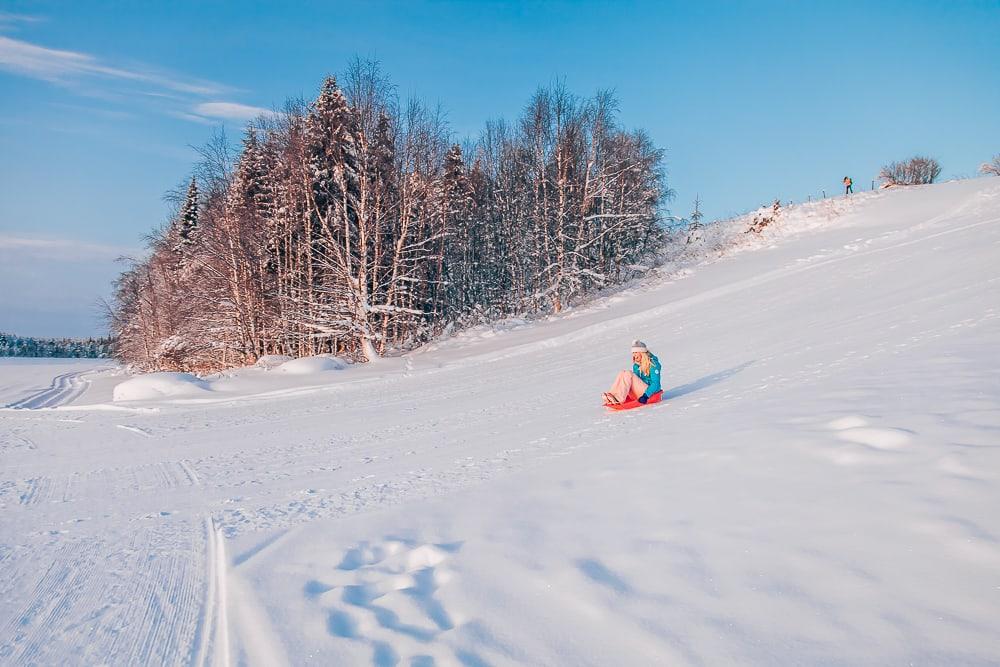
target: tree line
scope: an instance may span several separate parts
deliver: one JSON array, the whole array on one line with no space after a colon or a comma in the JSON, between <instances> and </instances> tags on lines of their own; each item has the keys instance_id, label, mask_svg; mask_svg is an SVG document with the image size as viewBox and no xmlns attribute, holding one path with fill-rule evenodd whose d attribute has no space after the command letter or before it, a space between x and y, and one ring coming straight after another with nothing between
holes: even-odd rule
<instances>
[{"instance_id":1,"label":"tree line","mask_svg":"<svg viewBox=\"0 0 1000 667\"><path fill-rule=\"evenodd\" d=\"M0 333L0 357L34 357L57 358L107 358L112 356L112 340L108 338L88 338L84 339L62 338L40 338L17 336L12 334Z\"/></svg>"},{"instance_id":2,"label":"tree line","mask_svg":"<svg viewBox=\"0 0 1000 667\"><path fill-rule=\"evenodd\" d=\"M263 354L309 355L331 353L364 361L425 342L448 329L518 315L558 311L593 290L633 278L662 244L661 206L671 194L666 185L663 153L643 132L620 127L617 102L609 92L579 98L559 83L537 90L516 121L491 120L475 140L453 143L443 112L413 99L401 105L389 80L375 61L355 60L341 80L326 78L315 101L289 101L282 111L256 119L247 128L235 158L221 135L208 146L170 222L151 236L149 258L132 263L117 281L110 319L118 357L142 369L209 370L252 362Z\"/></svg>"}]
</instances>

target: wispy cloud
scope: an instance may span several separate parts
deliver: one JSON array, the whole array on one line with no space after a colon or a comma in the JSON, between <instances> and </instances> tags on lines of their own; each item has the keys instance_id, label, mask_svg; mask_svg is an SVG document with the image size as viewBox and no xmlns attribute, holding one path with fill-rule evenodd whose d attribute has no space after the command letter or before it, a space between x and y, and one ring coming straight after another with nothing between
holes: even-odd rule
<instances>
[{"instance_id":1,"label":"wispy cloud","mask_svg":"<svg viewBox=\"0 0 1000 667\"><path fill-rule=\"evenodd\" d=\"M249 120L261 116L266 116L273 115L274 112L265 108L229 102L206 102L197 105L194 109L195 113L201 116L212 118L217 118L229 120Z\"/></svg>"},{"instance_id":2,"label":"wispy cloud","mask_svg":"<svg viewBox=\"0 0 1000 667\"><path fill-rule=\"evenodd\" d=\"M169 110L164 113L169 116L180 119L205 125L218 125L217 121L210 118L199 115L186 111L181 111Z\"/></svg>"},{"instance_id":3,"label":"wispy cloud","mask_svg":"<svg viewBox=\"0 0 1000 667\"><path fill-rule=\"evenodd\" d=\"M230 121L242 122L275 112L261 107L224 100L237 90L223 84L168 72L143 63L110 62L90 53L54 48L2 34L16 24L41 21L39 17L0 12L0 71L57 85L79 96L93 100L101 100L106 108L103 112L90 108L90 113L102 113L106 117L123 117L130 111L162 114L192 122L209 125Z\"/></svg>"},{"instance_id":4,"label":"wispy cloud","mask_svg":"<svg viewBox=\"0 0 1000 667\"><path fill-rule=\"evenodd\" d=\"M0 11L0 29L5 29L19 24L32 23L37 23L43 21L43 17L8 12Z\"/></svg>"},{"instance_id":5,"label":"wispy cloud","mask_svg":"<svg viewBox=\"0 0 1000 667\"><path fill-rule=\"evenodd\" d=\"M16 255L20 260L30 256L39 259L71 261L104 260L112 260L125 256L137 256L140 251L135 248L84 242L73 239L27 237L4 234L0 234L0 257Z\"/></svg>"},{"instance_id":6,"label":"wispy cloud","mask_svg":"<svg viewBox=\"0 0 1000 667\"><path fill-rule=\"evenodd\" d=\"M64 83L76 81L82 78L97 78L140 83L168 90L195 95L212 95L229 89L219 84L163 74L147 68L126 68L111 66L88 54L75 51L54 49L0 35L0 68L13 73L54 83Z\"/></svg>"}]
</instances>

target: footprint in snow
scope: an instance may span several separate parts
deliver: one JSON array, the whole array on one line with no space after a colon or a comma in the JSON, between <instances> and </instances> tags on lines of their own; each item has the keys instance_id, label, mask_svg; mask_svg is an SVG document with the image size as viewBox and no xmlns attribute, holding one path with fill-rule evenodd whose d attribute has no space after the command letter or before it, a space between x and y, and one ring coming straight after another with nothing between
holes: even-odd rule
<instances>
[{"instance_id":1,"label":"footprint in snow","mask_svg":"<svg viewBox=\"0 0 1000 667\"><path fill-rule=\"evenodd\" d=\"M307 582L303 588L304 595L322 606L328 633L334 637L367 643L377 655L392 651L396 660L408 661L419 660L421 654L404 655L414 644L413 639L425 646L461 623L455 611L447 607L439 598L438 591L453 580L453 574L447 563L461 548L461 543L443 544L423 543L391 537L380 541L364 541L347 550L335 567L320 578Z\"/></svg>"}]
</instances>

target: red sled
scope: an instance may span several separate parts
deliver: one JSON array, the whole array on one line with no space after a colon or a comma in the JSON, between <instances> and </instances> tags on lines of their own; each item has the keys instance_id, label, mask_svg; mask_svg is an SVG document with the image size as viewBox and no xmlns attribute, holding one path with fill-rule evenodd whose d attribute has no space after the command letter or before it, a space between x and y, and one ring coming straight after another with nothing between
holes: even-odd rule
<instances>
[{"instance_id":1,"label":"red sled","mask_svg":"<svg viewBox=\"0 0 1000 667\"><path fill-rule=\"evenodd\" d=\"M660 402L662 398L663 391L661 390L651 395L645 404L641 403L636 399L629 400L623 403L615 404L605 404L606 407L616 411L628 410L654 404Z\"/></svg>"}]
</instances>

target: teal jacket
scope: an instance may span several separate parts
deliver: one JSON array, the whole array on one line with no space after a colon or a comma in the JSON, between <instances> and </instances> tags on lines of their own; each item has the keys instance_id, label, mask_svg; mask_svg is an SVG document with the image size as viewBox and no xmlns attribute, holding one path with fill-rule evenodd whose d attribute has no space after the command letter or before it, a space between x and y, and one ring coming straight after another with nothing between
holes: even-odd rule
<instances>
[{"instance_id":1,"label":"teal jacket","mask_svg":"<svg viewBox=\"0 0 1000 667\"><path fill-rule=\"evenodd\" d=\"M655 355L650 354L651 363L650 368L650 372L648 376L642 374L638 363L633 364L632 372L649 386L644 395L648 398L657 392L661 390L661 365L658 359Z\"/></svg>"}]
</instances>

